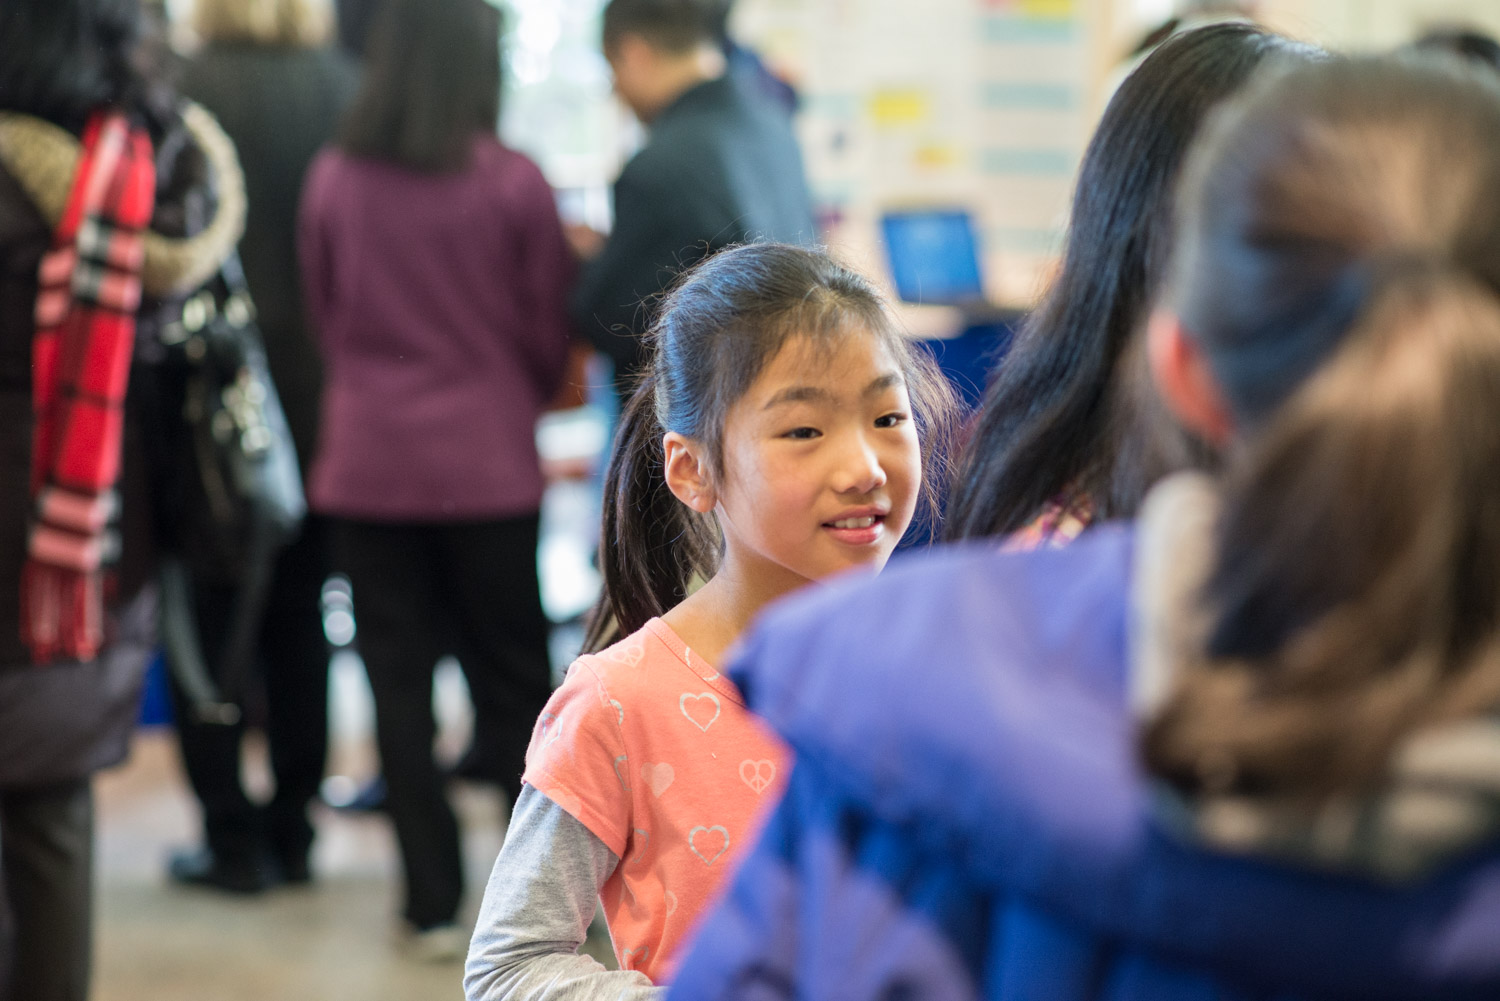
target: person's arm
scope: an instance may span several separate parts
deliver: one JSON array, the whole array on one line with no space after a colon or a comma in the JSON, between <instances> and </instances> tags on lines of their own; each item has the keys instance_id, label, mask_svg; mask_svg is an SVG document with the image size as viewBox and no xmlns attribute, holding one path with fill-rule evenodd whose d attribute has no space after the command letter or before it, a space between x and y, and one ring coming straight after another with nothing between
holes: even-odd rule
<instances>
[{"instance_id":1,"label":"person's arm","mask_svg":"<svg viewBox=\"0 0 1500 1001\"><path fill-rule=\"evenodd\" d=\"M514 208L522 223L519 234L519 258L521 265L518 288L529 324L519 346L542 400L551 400L557 392L568 366L571 342L571 322L568 310L568 295L578 270L557 213L554 194L540 170L528 161L519 190L520 196Z\"/></svg>"},{"instance_id":2,"label":"person's arm","mask_svg":"<svg viewBox=\"0 0 1500 1001\"><path fill-rule=\"evenodd\" d=\"M618 367L634 367L641 353L640 339L647 326L650 309L642 301L657 294L669 285L678 265L691 248L679 246L674 234L680 228L672 223L674 204L636 164L627 167L615 187L615 224L600 254L585 265L570 303L577 330L599 351L612 359Z\"/></svg>"},{"instance_id":3,"label":"person's arm","mask_svg":"<svg viewBox=\"0 0 1500 1001\"><path fill-rule=\"evenodd\" d=\"M320 345L326 352L328 317L331 301L332 269L322 216L327 161L316 160L309 171L299 207L297 226L297 247L307 319Z\"/></svg>"},{"instance_id":4,"label":"person's arm","mask_svg":"<svg viewBox=\"0 0 1500 1001\"><path fill-rule=\"evenodd\" d=\"M486 890L465 969L465 988L467 1001L656 1001L666 994L640 972L609 971L589 956L578 954L595 912L599 892L620 861L598 837L541 792L527 784L517 800L505 841Z\"/></svg>"}]
</instances>

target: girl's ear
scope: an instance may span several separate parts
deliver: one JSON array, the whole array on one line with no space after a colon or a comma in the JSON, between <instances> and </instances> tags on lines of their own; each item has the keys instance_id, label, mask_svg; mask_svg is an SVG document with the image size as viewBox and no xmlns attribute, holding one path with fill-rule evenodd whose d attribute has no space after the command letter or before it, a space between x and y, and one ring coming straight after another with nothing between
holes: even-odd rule
<instances>
[{"instance_id":1,"label":"girl's ear","mask_svg":"<svg viewBox=\"0 0 1500 1001\"><path fill-rule=\"evenodd\" d=\"M1164 401L1177 419L1187 428L1215 446L1226 446L1234 433L1233 420L1204 353L1174 314L1159 310L1150 317L1147 333L1147 353L1152 376Z\"/></svg>"},{"instance_id":2,"label":"girl's ear","mask_svg":"<svg viewBox=\"0 0 1500 1001\"><path fill-rule=\"evenodd\" d=\"M679 501L696 512L706 514L714 510L717 503L717 495L714 489L706 452L700 443L675 432L668 432L663 436L664 472L667 487Z\"/></svg>"}]
</instances>

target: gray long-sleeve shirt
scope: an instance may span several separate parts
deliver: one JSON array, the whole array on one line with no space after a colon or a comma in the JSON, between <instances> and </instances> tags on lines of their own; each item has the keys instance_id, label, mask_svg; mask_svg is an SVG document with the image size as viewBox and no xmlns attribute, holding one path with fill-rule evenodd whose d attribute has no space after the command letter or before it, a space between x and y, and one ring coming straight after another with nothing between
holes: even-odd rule
<instances>
[{"instance_id":1,"label":"gray long-sleeve shirt","mask_svg":"<svg viewBox=\"0 0 1500 1001\"><path fill-rule=\"evenodd\" d=\"M467 1001L660 1001L667 992L637 971L608 971L593 958L579 953L596 910L599 892L620 861L601 840L542 793L527 784L515 804L506 838L487 886L465 968L465 988Z\"/></svg>"}]
</instances>

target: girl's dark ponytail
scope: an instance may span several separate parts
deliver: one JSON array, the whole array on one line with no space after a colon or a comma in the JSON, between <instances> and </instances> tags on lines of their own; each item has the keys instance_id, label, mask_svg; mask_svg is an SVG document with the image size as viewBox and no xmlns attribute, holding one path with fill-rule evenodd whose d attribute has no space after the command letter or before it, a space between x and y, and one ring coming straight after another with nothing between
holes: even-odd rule
<instances>
[{"instance_id":1,"label":"girl's dark ponytail","mask_svg":"<svg viewBox=\"0 0 1500 1001\"><path fill-rule=\"evenodd\" d=\"M709 577L716 568L718 556L717 534L711 523L679 502L666 486L663 473L663 431L657 414L656 379L650 366L622 411L605 480L599 560L605 587L589 623L583 650L593 653L640 629L652 618L663 614L686 596L696 577Z\"/></svg>"}]
</instances>

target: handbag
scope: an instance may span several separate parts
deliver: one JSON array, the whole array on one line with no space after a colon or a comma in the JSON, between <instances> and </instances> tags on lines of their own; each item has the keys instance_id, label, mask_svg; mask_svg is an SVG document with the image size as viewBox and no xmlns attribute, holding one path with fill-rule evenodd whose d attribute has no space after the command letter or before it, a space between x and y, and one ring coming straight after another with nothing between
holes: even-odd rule
<instances>
[{"instance_id":1,"label":"handbag","mask_svg":"<svg viewBox=\"0 0 1500 1001\"><path fill-rule=\"evenodd\" d=\"M232 255L206 285L183 302L180 320L164 324L158 339L181 374L181 426L175 429L174 461L179 464L180 524L172 527L179 542L162 564L162 636L170 667L200 722L235 725L242 717L238 704L250 666L279 551L294 538L307 511L295 448L269 369L253 305L237 255ZM193 581L234 582L235 596L227 637L214 671L198 634Z\"/></svg>"}]
</instances>

